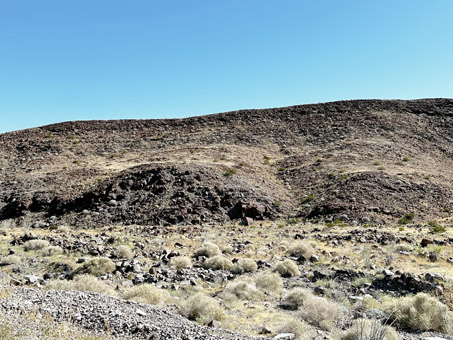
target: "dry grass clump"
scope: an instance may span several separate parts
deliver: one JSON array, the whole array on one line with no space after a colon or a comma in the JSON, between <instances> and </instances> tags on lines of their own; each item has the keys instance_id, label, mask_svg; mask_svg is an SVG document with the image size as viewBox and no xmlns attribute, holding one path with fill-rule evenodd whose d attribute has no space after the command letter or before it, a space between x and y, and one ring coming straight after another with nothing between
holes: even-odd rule
<instances>
[{"instance_id":1,"label":"dry grass clump","mask_svg":"<svg viewBox=\"0 0 453 340\"><path fill-rule=\"evenodd\" d=\"M311 294L307 294L303 302L302 306L299 307L300 313L301 318L314 325L325 329L329 330L333 327L335 322L341 315L341 309L339 304L331 300L321 297L315 296Z\"/></svg>"},{"instance_id":2,"label":"dry grass clump","mask_svg":"<svg viewBox=\"0 0 453 340\"><path fill-rule=\"evenodd\" d=\"M288 255L298 257L302 256L306 259L310 259L310 258L316 251L312 244L306 242L300 241L293 243L289 249L287 250Z\"/></svg>"},{"instance_id":3,"label":"dry grass clump","mask_svg":"<svg viewBox=\"0 0 453 340\"><path fill-rule=\"evenodd\" d=\"M276 294L280 292L283 288L283 283L281 278L279 274L268 271L263 271L265 272L260 273L255 277L255 281L256 287L266 293L271 294Z\"/></svg>"},{"instance_id":4,"label":"dry grass clump","mask_svg":"<svg viewBox=\"0 0 453 340\"><path fill-rule=\"evenodd\" d=\"M84 263L74 271L75 275L84 274L90 274L96 276L101 276L106 274L111 273L116 269L116 265L110 259L102 257L94 258Z\"/></svg>"},{"instance_id":5,"label":"dry grass clump","mask_svg":"<svg viewBox=\"0 0 453 340\"><path fill-rule=\"evenodd\" d=\"M220 248L215 244L210 242L206 242L202 244L200 248L195 251L194 256L194 257L198 257L202 256L211 257L216 256L221 254Z\"/></svg>"},{"instance_id":6,"label":"dry grass clump","mask_svg":"<svg viewBox=\"0 0 453 340\"><path fill-rule=\"evenodd\" d=\"M286 306L290 307L294 309L297 309L302 306L308 295L312 295L312 294L308 289L304 289L299 287L296 287L288 292L284 297L282 300L282 304Z\"/></svg>"},{"instance_id":7,"label":"dry grass clump","mask_svg":"<svg viewBox=\"0 0 453 340\"><path fill-rule=\"evenodd\" d=\"M46 284L45 288L49 290L67 290L86 291L95 292L106 295L116 296L114 289L105 283L93 276L88 274L83 274L75 277L72 281L62 280L52 280Z\"/></svg>"},{"instance_id":8,"label":"dry grass clump","mask_svg":"<svg viewBox=\"0 0 453 340\"><path fill-rule=\"evenodd\" d=\"M214 320L222 320L224 316L223 310L215 299L207 296L202 293L197 293L191 297L180 306L180 313L184 316L191 320L195 320L201 324L205 325Z\"/></svg>"},{"instance_id":9,"label":"dry grass clump","mask_svg":"<svg viewBox=\"0 0 453 340\"><path fill-rule=\"evenodd\" d=\"M220 255L215 256L207 259L203 264L204 267L209 269L218 270L230 270L233 266L233 262L224 256Z\"/></svg>"},{"instance_id":10,"label":"dry grass clump","mask_svg":"<svg viewBox=\"0 0 453 340\"><path fill-rule=\"evenodd\" d=\"M1 265L10 265L17 264L21 263L21 259L19 256L15 255L8 255L4 257L0 260Z\"/></svg>"},{"instance_id":11,"label":"dry grass clump","mask_svg":"<svg viewBox=\"0 0 453 340\"><path fill-rule=\"evenodd\" d=\"M254 280L250 278L238 278L232 282L228 283L223 291L222 296L225 300L230 300L235 298L243 300L258 301L263 299L264 295L261 291L257 289L256 284Z\"/></svg>"},{"instance_id":12,"label":"dry grass clump","mask_svg":"<svg viewBox=\"0 0 453 340\"><path fill-rule=\"evenodd\" d=\"M222 253L227 254L232 254L233 250L233 247L230 245L224 245L220 247L220 248L222 252Z\"/></svg>"},{"instance_id":13,"label":"dry grass clump","mask_svg":"<svg viewBox=\"0 0 453 340\"><path fill-rule=\"evenodd\" d=\"M282 333L291 333L295 335L294 340L304 339L303 338L303 336L306 335L307 331L307 326L303 321L293 317L287 317L289 318L285 318L285 322L281 324L279 328L277 333L281 334Z\"/></svg>"},{"instance_id":14,"label":"dry grass clump","mask_svg":"<svg viewBox=\"0 0 453 340\"><path fill-rule=\"evenodd\" d=\"M116 258L121 259L131 259L134 255L130 247L126 245L119 245L115 250L115 254Z\"/></svg>"},{"instance_id":15,"label":"dry grass clump","mask_svg":"<svg viewBox=\"0 0 453 340\"><path fill-rule=\"evenodd\" d=\"M192 267L192 262L190 258L186 256L178 256L176 257L172 257L170 260L170 266L176 270L184 268L188 268Z\"/></svg>"},{"instance_id":16,"label":"dry grass clump","mask_svg":"<svg viewBox=\"0 0 453 340\"><path fill-rule=\"evenodd\" d=\"M24 247L25 251L38 250L42 249L49 246L49 242L46 240L42 240L36 239L34 240L30 240L24 243Z\"/></svg>"},{"instance_id":17,"label":"dry grass clump","mask_svg":"<svg viewBox=\"0 0 453 340\"><path fill-rule=\"evenodd\" d=\"M380 320L372 319L374 320L366 319L357 319L352 326L343 332L340 337L340 340L362 340L366 339L373 340L399 340L398 333L390 326L382 325Z\"/></svg>"},{"instance_id":18,"label":"dry grass clump","mask_svg":"<svg viewBox=\"0 0 453 340\"><path fill-rule=\"evenodd\" d=\"M234 264L231 271L237 274L241 274L251 272L255 272L258 268L258 267L255 261L251 259L247 258L241 258Z\"/></svg>"},{"instance_id":19,"label":"dry grass clump","mask_svg":"<svg viewBox=\"0 0 453 340\"><path fill-rule=\"evenodd\" d=\"M162 289L157 288L150 284L141 284L143 285L138 285L130 288L125 291L123 295L125 299L132 300L141 303L145 303L155 305L160 305L170 300L170 294L166 291Z\"/></svg>"},{"instance_id":20,"label":"dry grass clump","mask_svg":"<svg viewBox=\"0 0 453 340\"><path fill-rule=\"evenodd\" d=\"M59 255L63 253L63 249L61 247L57 246L48 246L42 249L42 255L44 256L48 256Z\"/></svg>"},{"instance_id":21,"label":"dry grass clump","mask_svg":"<svg viewBox=\"0 0 453 340\"><path fill-rule=\"evenodd\" d=\"M414 330L415 331L435 331L447 333L452 331L453 319L453 312L450 311L447 306L442 303L435 298L425 293L419 293L414 296L407 296L392 300L385 309L390 318L394 321L396 326L401 328Z\"/></svg>"},{"instance_id":22,"label":"dry grass clump","mask_svg":"<svg viewBox=\"0 0 453 340\"><path fill-rule=\"evenodd\" d=\"M290 277L299 276L300 272L297 266L294 262L295 261L287 260L283 260L285 261L278 262L271 271L279 273L282 277Z\"/></svg>"}]
</instances>

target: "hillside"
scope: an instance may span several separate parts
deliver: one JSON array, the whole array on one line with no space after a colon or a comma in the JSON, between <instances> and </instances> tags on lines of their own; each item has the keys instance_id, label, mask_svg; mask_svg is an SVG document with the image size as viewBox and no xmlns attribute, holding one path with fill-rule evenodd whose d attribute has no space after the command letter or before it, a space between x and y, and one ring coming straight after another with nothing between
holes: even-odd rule
<instances>
[{"instance_id":1,"label":"hillside","mask_svg":"<svg viewBox=\"0 0 453 340\"><path fill-rule=\"evenodd\" d=\"M113 223L159 225L185 223L222 222L249 217L256 220L298 217L304 220L323 221L341 220L350 224L363 223L380 225L389 222L395 222L407 213L414 213L416 222L425 222L432 219L448 220L453 207L453 99L424 99L411 101L391 100L357 100L259 110L245 110L184 119L95 121L66 122L0 135L0 219L22 217L52 223L67 223L77 225L104 225Z\"/></svg>"}]
</instances>

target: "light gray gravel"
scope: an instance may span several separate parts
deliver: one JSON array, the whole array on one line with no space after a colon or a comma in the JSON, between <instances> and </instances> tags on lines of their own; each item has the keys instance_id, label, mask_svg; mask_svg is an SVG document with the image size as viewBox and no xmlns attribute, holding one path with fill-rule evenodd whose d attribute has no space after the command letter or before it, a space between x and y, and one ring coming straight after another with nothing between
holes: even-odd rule
<instances>
[{"instance_id":1,"label":"light gray gravel","mask_svg":"<svg viewBox=\"0 0 453 340\"><path fill-rule=\"evenodd\" d=\"M15 315L19 312L35 311L44 315L48 314L56 321L69 321L86 330L99 333L107 332L114 338L147 339L156 339L195 340L207 339L218 340L222 339L229 340L248 340L265 339L241 335L221 329L203 327L165 308L145 304L141 304L95 293L75 291L47 291L31 288L15 288L11 297L0 299L0 312L4 315Z\"/></svg>"}]
</instances>

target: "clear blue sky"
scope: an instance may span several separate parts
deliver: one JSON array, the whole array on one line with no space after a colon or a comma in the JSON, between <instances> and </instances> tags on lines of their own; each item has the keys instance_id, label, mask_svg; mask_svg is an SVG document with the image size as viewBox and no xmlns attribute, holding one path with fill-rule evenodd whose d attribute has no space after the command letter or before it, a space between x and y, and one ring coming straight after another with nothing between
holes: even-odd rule
<instances>
[{"instance_id":1,"label":"clear blue sky","mask_svg":"<svg viewBox=\"0 0 453 340\"><path fill-rule=\"evenodd\" d=\"M392 98L453 97L453 0L445 0L177 0L0 0L0 132L71 120L135 118L167 118L200 115L246 108L263 108L348 99L373 98Z\"/></svg>"}]
</instances>

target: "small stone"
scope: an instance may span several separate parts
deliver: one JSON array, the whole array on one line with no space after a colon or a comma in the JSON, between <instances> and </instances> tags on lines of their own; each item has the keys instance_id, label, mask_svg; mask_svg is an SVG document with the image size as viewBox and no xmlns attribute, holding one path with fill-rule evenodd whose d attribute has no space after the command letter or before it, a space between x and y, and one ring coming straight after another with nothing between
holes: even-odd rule
<instances>
[{"instance_id":1,"label":"small stone","mask_svg":"<svg viewBox=\"0 0 453 340\"><path fill-rule=\"evenodd\" d=\"M140 309L137 309L136 312L137 315L142 316L146 316L147 314L147 313Z\"/></svg>"}]
</instances>

